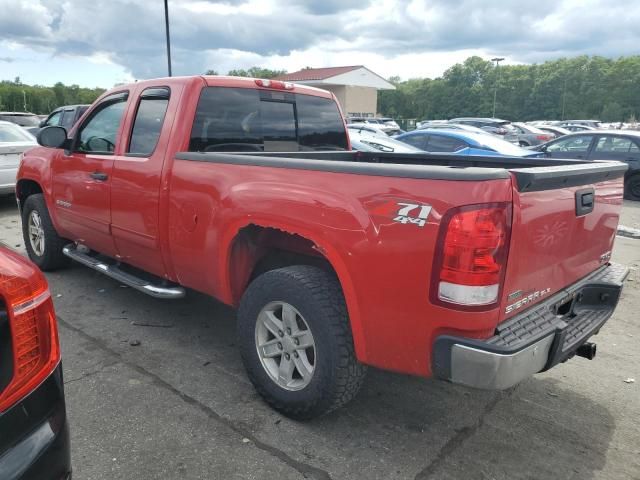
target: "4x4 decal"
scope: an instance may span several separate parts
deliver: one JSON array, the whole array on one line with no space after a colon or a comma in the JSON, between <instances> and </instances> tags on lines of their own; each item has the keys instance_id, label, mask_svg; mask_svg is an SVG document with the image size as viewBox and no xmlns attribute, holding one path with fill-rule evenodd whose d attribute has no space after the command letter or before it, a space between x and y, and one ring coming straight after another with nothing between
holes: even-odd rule
<instances>
[{"instance_id":1,"label":"4x4 decal","mask_svg":"<svg viewBox=\"0 0 640 480\"><path fill-rule=\"evenodd\" d=\"M425 205L405 203L398 202L397 205L402 207L397 212L397 216L392 220L404 224L410 223L415 224L422 228L425 225L432 208L430 205Z\"/></svg>"}]
</instances>

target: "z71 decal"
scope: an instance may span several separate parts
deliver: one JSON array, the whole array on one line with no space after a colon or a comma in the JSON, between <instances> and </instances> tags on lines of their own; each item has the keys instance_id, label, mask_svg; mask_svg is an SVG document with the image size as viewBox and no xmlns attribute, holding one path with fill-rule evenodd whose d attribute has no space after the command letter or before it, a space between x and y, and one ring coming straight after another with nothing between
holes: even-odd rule
<instances>
[{"instance_id":1,"label":"z71 decal","mask_svg":"<svg viewBox=\"0 0 640 480\"><path fill-rule=\"evenodd\" d=\"M397 205L401 207L397 212L397 216L393 220L400 223L405 224L411 223L421 227L425 225L432 208L430 205L424 205L404 203L397 202Z\"/></svg>"}]
</instances>

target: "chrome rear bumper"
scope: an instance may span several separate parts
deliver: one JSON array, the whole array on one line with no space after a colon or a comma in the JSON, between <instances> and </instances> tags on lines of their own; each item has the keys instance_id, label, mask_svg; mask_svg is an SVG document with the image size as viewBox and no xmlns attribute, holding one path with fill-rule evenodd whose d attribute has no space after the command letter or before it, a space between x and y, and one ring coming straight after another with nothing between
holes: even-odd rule
<instances>
[{"instance_id":1,"label":"chrome rear bumper","mask_svg":"<svg viewBox=\"0 0 640 480\"><path fill-rule=\"evenodd\" d=\"M438 337L435 342L432 366L435 377L455 383L481 389L498 390L510 388L531 375L546 370L572 357L578 348L600 329L614 312L628 269L623 265L610 264L549 298L499 325L493 337L485 340L478 340L449 336Z\"/></svg>"}]
</instances>

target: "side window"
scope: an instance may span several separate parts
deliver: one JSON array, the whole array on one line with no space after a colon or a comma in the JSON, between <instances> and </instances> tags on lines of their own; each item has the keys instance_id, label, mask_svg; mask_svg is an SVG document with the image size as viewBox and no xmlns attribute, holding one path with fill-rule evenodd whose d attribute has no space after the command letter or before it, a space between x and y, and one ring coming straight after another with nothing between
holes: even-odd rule
<instances>
[{"instance_id":1,"label":"side window","mask_svg":"<svg viewBox=\"0 0 640 480\"><path fill-rule=\"evenodd\" d=\"M416 134L412 135L408 135L399 140L403 142L418 148L420 149L424 149L428 139L428 135L419 135Z\"/></svg>"},{"instance_id":2,"label":"side window","mask_svg":"<svg viewBox=\"0 0 640 480\"><path fill-rule=\"evenodd\" d=\"M46 122L46 126L56 126L60 125L60 121L62 116L63 111L58 111L49 117Z\"/></svg>"},{"instance_id":3,"label":"side window","mask_svg":"<svg viewBox=\"0 0 640 480\"><path fill-rule=\"evenodd\" d=\"M559 141L551 144L547 147L547 151L552 152L587 152L593 138L593 135L579 135L559 140Z\"/></svg>"},{"instance_id":4,"label":"side window","mask_svg":"<svg viewBox=\"0 0 640 480\"><path fill-rule=\"evenodd\" d=\"M115 148L116 138L125 108L127 98L127 94L116 94L103 100L101 104L94 110L86 123L82 126L76 148L81 152L87 152L103 154L109 154L113 152Z\"/></svg>"},{"instance_id":5,"label":"side window","mask_svg":"<svg viewBox=\"0 0 640 480\"><path fill-rule=\"evenodd\" d=\"M623 154L626 154L632 151L634 147L636 153L638 151L638 147L630 140L626 138L606 136L599 139L595 149L595 153Z\"/></svg>"},{"instance_id":6,"label":"side window","mask_svg":"<svg viewBox=\"0 0 640 480\"><path fill-rule=\"evenodd\" d=\"M127 153L148 156L155 150L162 128L169 100L170 91L166 88L152 88L143 90L138 106L131 134L129 146Z\"/></svg>"},{"instance_id":7,"label":"side window","mask_svg":"<svg viewBox=\"0 0 640 480\"><path fill-rule=\"evenodd\" d=\"M467 144L463 141L456 138L449 137L441 135L431 135L427 145L426 150L430 152L455 152L467 147Z\"/></svg>"},{"instance_id":8,"label":"side window","mask_svg":"<svg viewBox=\"0 0 640 480\"><path fill-rule=\"evenodd\" d=\"M60 126L64 127L68 132L72 127L73 127L75 118L75 110L64 110L62 117L60 121Z\"/></svg>"}]
</instances>

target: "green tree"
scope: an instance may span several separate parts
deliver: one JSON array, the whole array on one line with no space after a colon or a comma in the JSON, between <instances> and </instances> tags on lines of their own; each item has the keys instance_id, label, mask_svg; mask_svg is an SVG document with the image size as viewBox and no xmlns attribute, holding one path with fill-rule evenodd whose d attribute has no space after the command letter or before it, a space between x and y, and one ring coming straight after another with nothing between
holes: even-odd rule
<instances>
[{"instance_id":1,"label":"green tree","mask_svg":"<svg viewBox=\"0 0 640 480\"><path fill-rule=\"evenodd\" d=\"M236 69L228 71L228 75L232 76L247 77L269 79L282 75L287 74L286 70L275 70L254 66L247 70L243 69Z\"/></svg>"},{"instance_id":2,"label":"green tree","mask_svg":"<svg viewBox=\"0 0 640 480\"><path fill-rule=\"evenodd\" d=\"M379 111L384 114L400 118L435 119L446 119L461 116L491 116L494 91L497 87L496 117L523 121L545 119L600 118L604 121L617 121L640 116L640 56L634 56L611 59L595 56L582 56L560 59L532 65L502 65L496 68L490 61L474 56L449 68L441 77L433 79L423 78L404 80L394 76L390 80L397 88L392 91L381 91L379 95Z\"/></svg>"}]
</instances>

